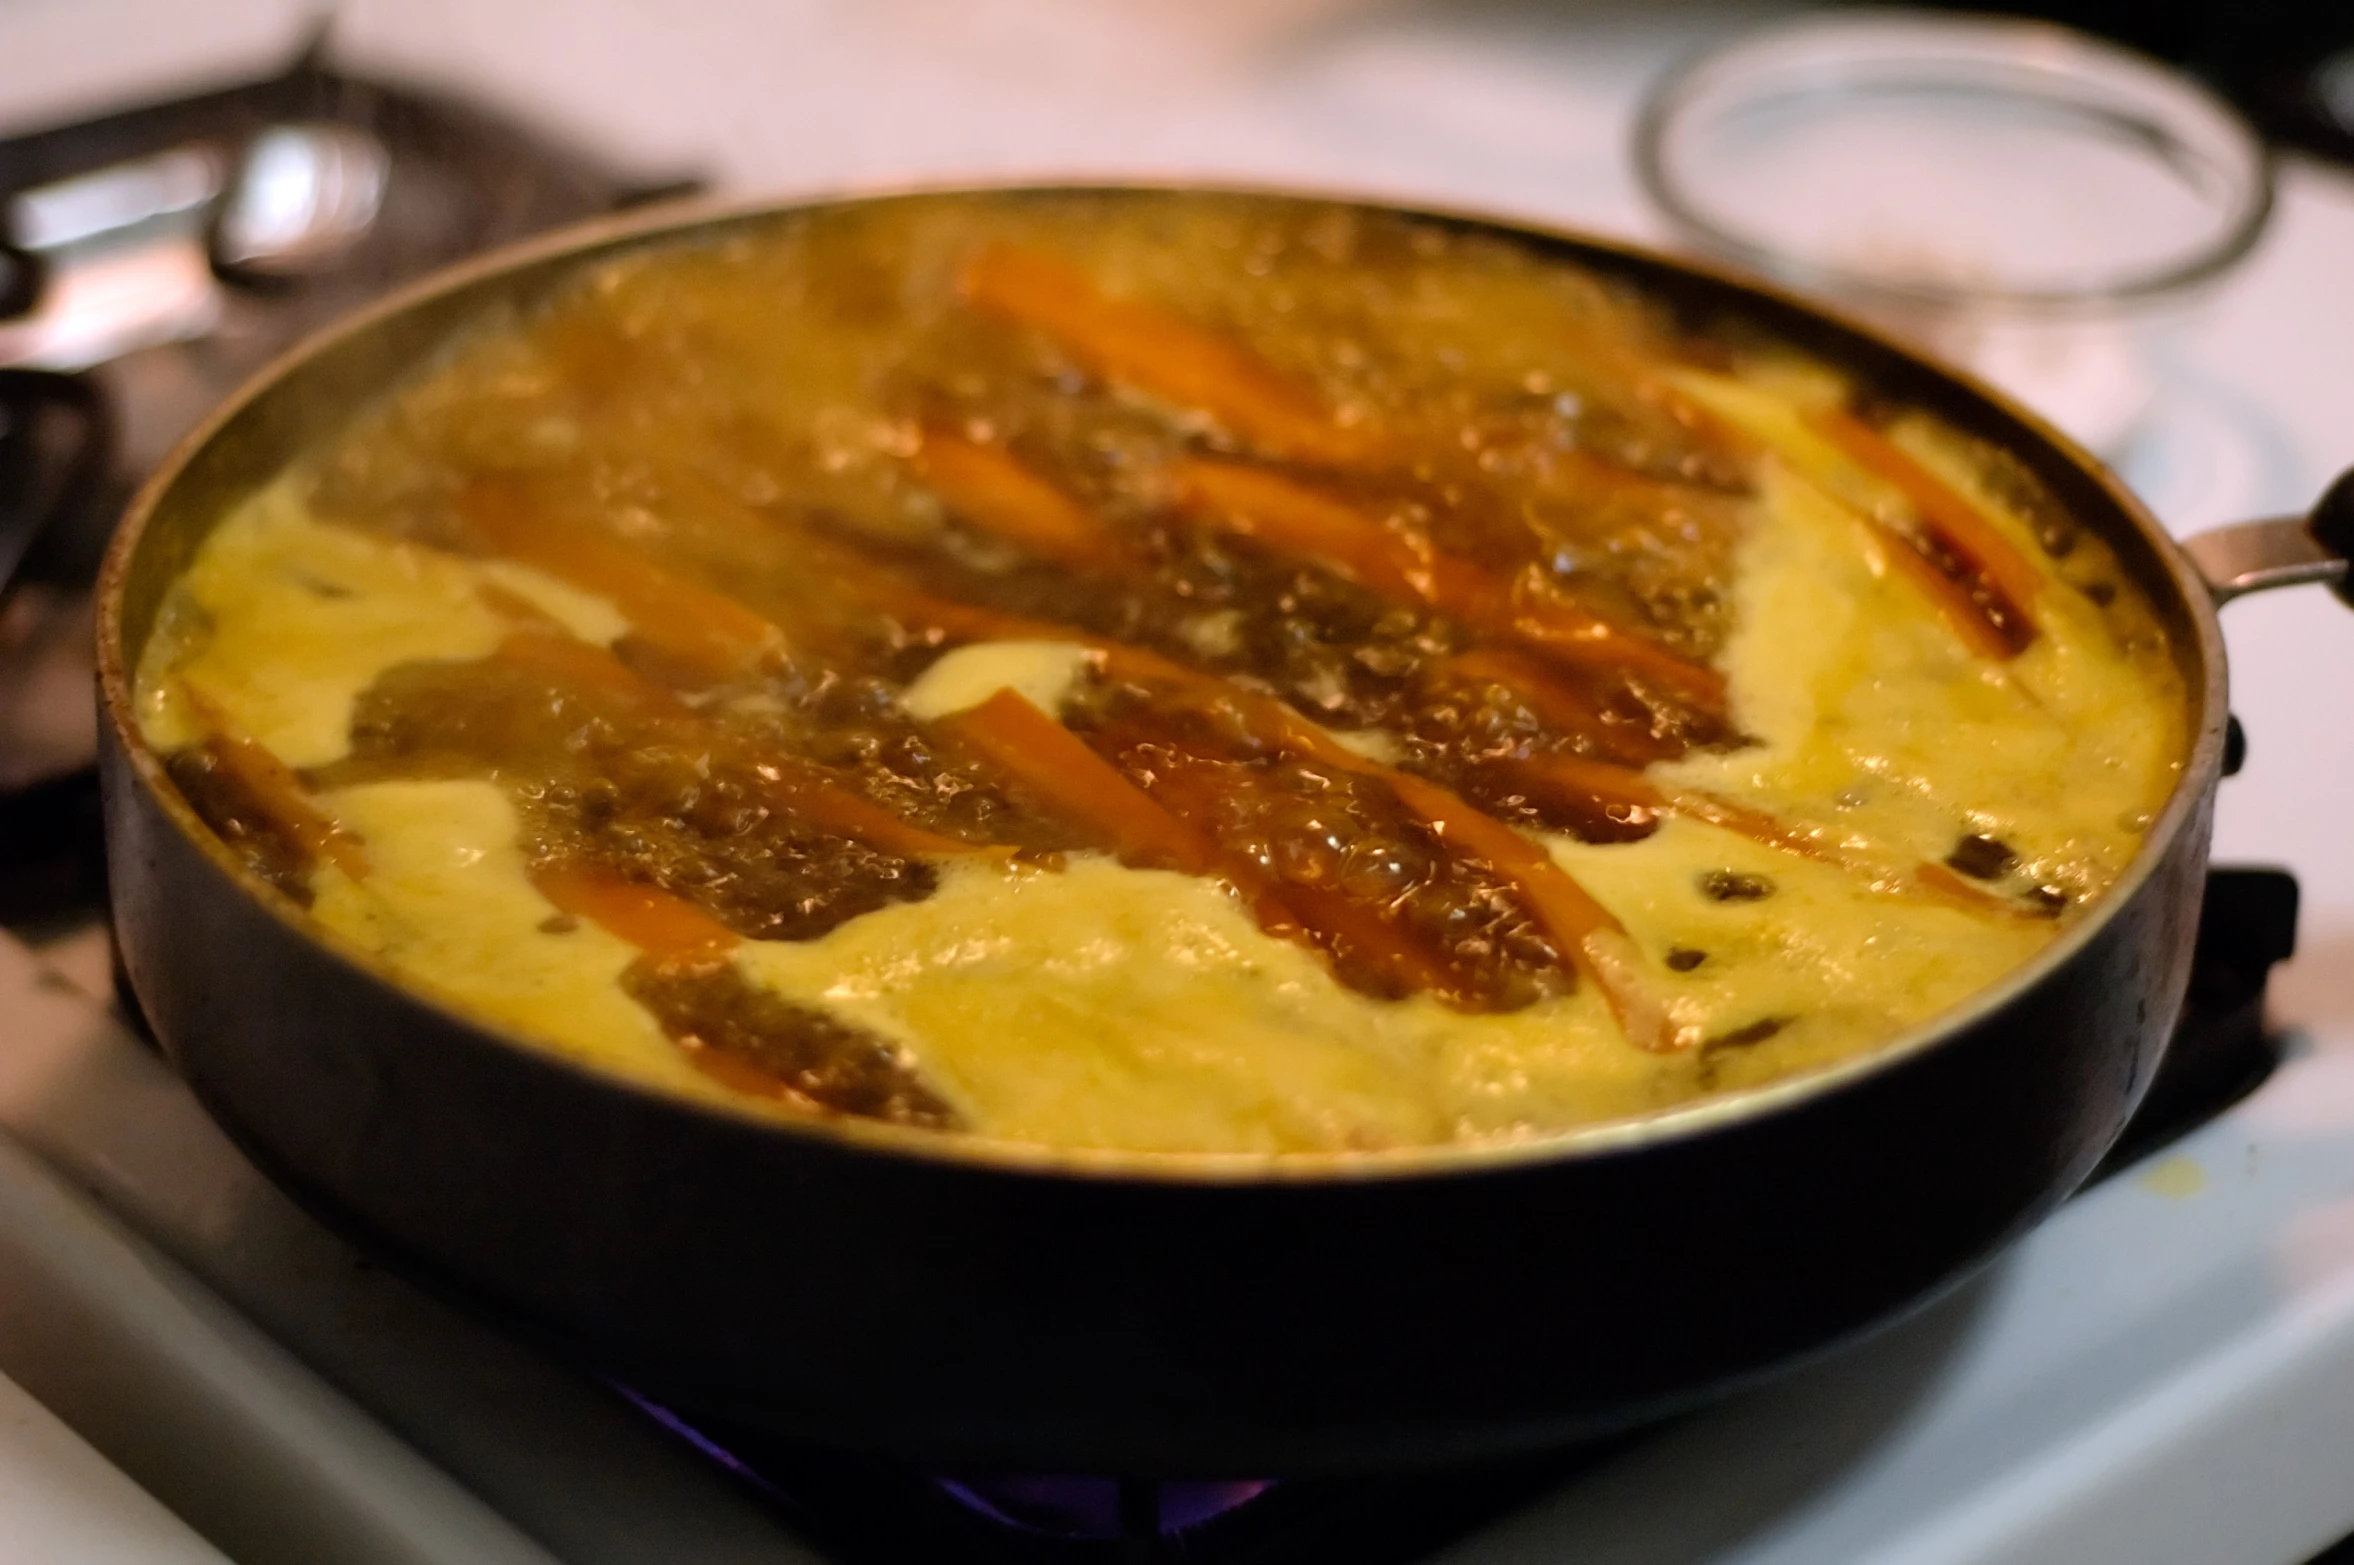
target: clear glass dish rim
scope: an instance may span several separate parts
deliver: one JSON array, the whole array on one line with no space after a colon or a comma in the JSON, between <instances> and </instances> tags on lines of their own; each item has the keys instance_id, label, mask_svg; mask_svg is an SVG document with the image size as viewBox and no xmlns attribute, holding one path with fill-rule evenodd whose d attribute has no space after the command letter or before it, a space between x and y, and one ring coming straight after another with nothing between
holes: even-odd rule
<instances>
[{"instance_id":1,"label":"clear glass dish rim","mask_svg":"<svg viewBox=\"0 0 2354 1565\"><path fill-rule=\"evenodd\" d=\"M1883 6L1860 6L1766 23L1701 48L1671 66L1644 94L1633 130L1632 159L1639 187L1657 210L1710 251L1749 270L1817 293L1942 310L1960 307L2046 317L2100 313L2153 303L2212 281L2245 259L2268 227L2275 201L2275 160L2271 149L2238 111L2196 79L2143 53L2056 23L1974 13L1924 13ZM2238 218L2213 241L2185 258L2099 286L2048 288L1954 286L1897 278L1800 256L1727 230L1687 196L1667 169L1666 142L1679 117L1719 72L1739 71L1741 55L1809 34L1834 44L1901 29L1921 39L1918 59L1933 60L1938 37L1976 45L2012 43L2034 68L2053 77L2105 67L2166 79L2188 94L2224 135L2245 144L2252 183ZM1861 82L1887 67L1868 61L1825 64L1825 85L1842 72Z\"/></svg>"}]
</instances>

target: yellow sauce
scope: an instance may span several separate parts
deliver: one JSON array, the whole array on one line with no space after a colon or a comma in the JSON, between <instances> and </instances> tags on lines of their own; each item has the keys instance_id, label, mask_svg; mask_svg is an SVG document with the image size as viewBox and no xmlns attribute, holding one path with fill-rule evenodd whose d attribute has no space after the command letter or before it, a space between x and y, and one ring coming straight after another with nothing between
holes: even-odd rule
<instances>
[{"instance_id":1,"label":"yellow sauce","mask_svg":"<svg viewBox=\"0 0 2354 1565\"><path fill-rule=\"evenodd\" d=\"M1059 869L957 860L931 896L861 915L811 942L744 941L731 958L749 980L894 1040L978 1134L1061 1145L1279 1153L1557 1132L1856 1055L1957 1003L2027 958L2063 925L1889 893L1854 874L1689 819L1670 818L1648 839L1609 847L1549 838L1549 851L1624 923L1675 1019L1709 1040L1769 1021L1782 1030L1748 1047L1651 1054L1627 1043L1591 986L1508 1014L1465 1014L1426 997L1384 1002L1340 986L1309 951L1261 931L1219 883L1073 854ZM2122 870L2179 769L2181 697L2164 657L2121 652L2113 626L2057 584L2037 606L2043 633L2023 657L1999 666L1975 660L1878 560L1854 518L1793 472L1771 468L1737 569L1737 629L1723 657L1746 746L1653 768L1655 778L1767 804L1822 833L1942 858L1962 822L2012 843L2035 875L2097 891ZM366 535L310 517L290 480L263 491L217 528L175 593L139 671L139 707L149 742L168 751L191 737L174 681L196 685L247 734L296 767L345 754L354 700L381 671L410 660L479 658L501 634L480 588L495 580L593 640L610 641L628 622L611 604L513 564L486 564ZM373 873L360 883L325 865L315 873L313 917L430 993L619 1076L707 1099L726 1098L617 986L633 950L595 926L562 918L526 877L513 809L491 781L381 782L319 794L316 803L367 844ZM924 714L954 710L1010 685L1049 709L1090 667L1069 645L995 644L944 657L906 696ZM1767 901L1712 901L1696 881L1727 870L1771 878ZM1707 954L1689 971L1665 963L1683 949Z\"/></svg>"}]
</instances>

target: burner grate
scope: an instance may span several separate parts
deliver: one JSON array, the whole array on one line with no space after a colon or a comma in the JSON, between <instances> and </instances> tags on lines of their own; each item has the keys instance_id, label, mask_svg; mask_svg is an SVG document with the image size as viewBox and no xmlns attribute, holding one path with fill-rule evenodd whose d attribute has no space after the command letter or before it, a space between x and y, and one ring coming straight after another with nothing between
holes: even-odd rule
<instances>
[{"instance_id":1,"label":"burner grate","mask_svg":"<svg viewBox=\"0 0 2354 1565\"><path fill-rule=\"evenodd\" d=\"M2209 870L2184 1010L2159 1069L2132 1121L2094 1176L2097 1180L2138 1161L2219 1115L2260 1086L2280 1063L2279 1039L2264 1028L2263 1005L2271 967L2293 955L2299 905L2299 886L2291 874L2279 869L2224 867Z\"/></svg>"},{"instance_id":2,"label":"burner grate","mask_svg":"<svg viewBox=\"0 0 2354 1565\"><path fill-rule=\"evenodd\" d=\"M892 1463L709 1421L691 1421L621 1386L615 1389L667 1431L746 1484L839 1565L893 1565L909 1559L954 1560L967 1565L1273 1565L1315 1560L1347 1560L1352 1565L1407 1565L1614 1453L1630 1442L1625 1436L1505 1463L1408 1475L1342 1479L1165 1480L1034 1474L934 1476Z\"/></svg>"}]
</instances>

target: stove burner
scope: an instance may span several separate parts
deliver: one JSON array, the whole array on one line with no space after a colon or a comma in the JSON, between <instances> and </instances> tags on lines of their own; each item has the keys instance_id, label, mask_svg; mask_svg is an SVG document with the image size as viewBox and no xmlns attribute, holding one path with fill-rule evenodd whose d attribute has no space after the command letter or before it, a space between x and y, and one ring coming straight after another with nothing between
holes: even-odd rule
<instances>
[{"instance_id":1,"label":"stove burner","mask_svg":"<svg viewBox=\"0 0 2354 1565\"><path fill-rule=\"evenodd\" d=\"M847 1565L893 1565L912 1559L955 1561L962 1565L1276 1565L1294 1561L1344 1559L1355 1565L1406 1565L1624 1447L1623 1437L1476 1469L1364 1479L1162 1479L1032 1474L944 1476L680 1414L628 1388L608 1382L622 1397L772 1505L831 1560Z\"/></svg>"},{"instance_id":2,"label":"stove burner","mask_svg":"<svg viewBox=\"0 0 2354 1565\"><path fill-rule=\"evenodd\" d=\"M2280 1061L2279 1040L2264 1028L2262 1008L2271 967L2294 954L2300 889L2292 874L2278 869L2223 867L2209 869L2184 1009L2159 1068L2132 1121L2094 1176L2096 1180L2138 1161L2218 1115L2262 1085Z\"/></svg>"},{"instance_id":3,"label":"stove burner","mask_svg":"<svg viewBox=\"0 0 2354 1565\"><path fill-rule=\"evenodd\" d=\"M1062 1475L1002 1475L979 1478L935 1478L938 1487L982 1516L1009 1527L1052 1537L1109 1540L1146 1532L1163 1535L1188 1531L1243 1507L1276 1487L1274 1480L1181 1481L1134 1481Z\"/></svg>"}]
</instances>

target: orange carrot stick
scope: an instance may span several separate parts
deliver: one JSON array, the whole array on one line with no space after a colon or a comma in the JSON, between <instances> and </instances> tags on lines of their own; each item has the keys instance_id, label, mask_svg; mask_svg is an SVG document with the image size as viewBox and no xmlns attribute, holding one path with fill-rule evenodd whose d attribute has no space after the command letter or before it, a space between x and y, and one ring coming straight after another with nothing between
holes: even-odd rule
<instances>
[{"instance_id":1,"label":"orange carrot stick","mask_svg":"<svg viewBox=\"0 0 2354 1565\"><path fill-rule=\"evenodd\" d=\"M1083 824L1122 858L1194 874L1210 873L1217 855L1211 844L1136 786L1065 727L1014 690L1001 689L977 706L942 717L934 725L969 747L1066 817Z\"/></svg>"},{"instance_id":2,"label":"orange carrot stick","mask_svg":"<svg viewBox=\"0 0 2354 1565\"><path fill-rule=\"evenodd\" d=\"M1507 774L1596 808L1616 807L1628 811L1659 812L1669 807L1661 792L1636 769L1592 761L1568 754L1546 753L1497 762Z\"/></svg>"},{"instance_id":3,"label":"orange carrot stick","mask_svg":"<svg viewBox=\"0 0 2354 1565\"><path fill-rule=\"evenodd\" d=\"M370 860L361 841L315 805L299 777L266 746L237 730L218 703L184 680L178 683L180 696L204 728L204 743L218 766L238 784L262 815L312 858L330 861L352 880L364 879L370 871Z\"/></svg>"},{"instance_id":4,"label":"orange carrot stick","mask_svg":"<svg viewBox=\"0 0 2354 1565\"><path fill-rule=\"evenodd\" d=\"M1412 933L1383 918L1377 910L1330 887L1277 881L1247 854L1224 854L1224 871L1232 879L1239 869L1246 898L1268 897L1296 926L1278 931L1261 912L1262 927L1323 948L1356 966L1373 970L1402 992L1429 991L1461 1002L1474 999ZM1180 819L1209 835L1235 781L1215 767L1179 767L1160 768L1147 791Z\"/></svg>"},{"instance_id":5,"label":"orange carrot stick","mask_svg":"<svg viewBox=\"0 0 2354 1565\"><path fill-rule=\"evenodd\" d=\"M1208 795L1181 771L1161 770L1147 782L1134 784L1147 799L1195 836L1213 860L1215 872L1232 883L1265 932L1299 940L1304 934L1302 922L1290 904L1292 888L1279 886L1274 877L1249 856L1226 852L1215 840Z\"/></svg>"},{"instance_id":6,"label":"orange carrot stick","mask_svg":"<svg viewBox=\"0 0 2354 1565\"><path fill-rule=\"evenodd\" d=\"M555 634L569 634L568 628L561 621L527 597L498 582L485 580L477 583L476 591L483 604L498 616L525 630Z\"/></svg>"},{"instance_id":7,"label":"orange carrot stick","mask_svg":"<svg viewBox=\"0 0 2354 1565\"><path fill-rule=\"evenodd\" d=\"M1283 552L1325 564L1391 601L1439 610L1463 621L1476 637L1518 641L1575 666L1604 668L1657 681L1719 716L1727 695L1718 672L1622 630L1534 580L1502 581L1476 565L1439 555L1424 538L1390 529L1345 502L1275 473L1234 463L1184 458L1169 467L1183 504L1206 520Z\"/></svg>"},{"instance_id":8,"label":"orange carrot stick","mask_svg":"<svg viewBox=\"0 0 2354 1565\"><path fill-rule=\"evenodd\" d=\"M1561 684L1521 652L1492 648L1475 648L1447 659L1442 667L1448 675L1463 682L1500 685L1523 699L1535 716L1559 731L1576 733L1600 722L1600 708L1581 691Z\"/></svg>"},{"instance_id":9,"label":"orange carrot stick","mask_svg":"<svg viewBox=\"0 0 2354 1565\"><path fill-rule=\"evenodd\" d=\"M1104 377L1188 408L1208 413L1250 444L1275 456L1341 465L1363 458L1372 442L1338 424L1314 394L1239 347L1156 306L1109 296L1080 270L1051 255L1007 243L992 243L973 256L960 278L964 295L974 306L1044 332Z\"/></svg>"},{"instance_id":10,"label":"orange carrot stick","mask_svg":"<svg viewBox=\"0 0 2354 1565\"><path fill-rule=\"evenodd\" d=\"M1266 544L1280 552L1325 563L1384 597L1420 605L1434 605L1439 595L1433 551L1427 539L1390 529L1341 500L1267 470L1229 462L1187 458L1174 461L1168 469L1182 504L1208 521Z\"/></svg>"},{"instance_id":11,"label":"orange carrot stick","mask_svg":"<svg viewBox=\"0 0 2354 1565\"><path fill-rule=\"evenodd\" d=\"M2026 643L2013 641L1971 596L1966 587L1945 572L1923 549L1921 542L1889 525L1857 512L1892 568L1908 578L1929 599L1959 639L1976 655L1999 662L2016 656Z\"/></svg>"},{"instance_id":12,"label":"orange carrot stick","mask_svg":"<svg viewBox=\"0 0 2354 1565\"><path fill-rule=\"evenodd\" d=\"M1699 790L1676 790L1660 794L1660 807L1699 820L1786 853L1824 863L1869 870L1870 865L1852 855L1846 854L1767 812Z\"/></svg>"},{"instance_id":13,"label":"orange carrot stick","mask_svg":"<svg viewBox=\"0 0 2354 1565\"><path fill-rule=\"evenodd\" d=\"M1500 685L1512 693L1546 726L1560 733L1588 738L1612 760L1636 767L1682 754L1686 746L1672 738L1655 735L1645 727L1607 720L1597 702L1524 654L1506 649L1478 648L1448 658L1441 667L1448 676L1464 682Z\"/></svg>"},{"instance_id":14,"label":"orange carrot stick","mask_svg":"<svg viewBox=\"0 0 2354 1565\"><path fill-rule=\"evenodd\" d=\"M780 757L759 762L755 768L769 785L774 796L798 814L831 831L858 838L876 848L905 857L987 854L1006 851L995 847L978 845L923 828L816 774L814 768L796 758Z\"/></svg>"},{"instance_id":15,"label":"orange carrot stick","mask_svg":"<svg viewBox=\"0 0 2354 1565\"><path fill-rule=\"evenodd\" d=\"M2014 918L2037 919L2051 916L2043 909L2032 909L1972 883L1944 864L1924 860L1912 870L1911 878L1914 885L1928 894L1976 912L1997 912Z\"/></svg>"},{"instance_id":16,"label":"orange carrot stick","mask_svg":"<svg viewBox=\"0 0 2354 1565\"><path fill-rule=\"evenodd\" d=\"M1036 620L980 605L966 603L933 594L895 572L844 550L820 555L828 579L870 608L899 620L910 628L921 627L941 631L950 638L966 640L1044 640L1096 645L1099 640L1076 628L1050 621Z\"/></svg>"},{"instance_id":17,"label":"orange carrot stick","mask_svg":"<svg viewBox=\"0 0 2354 1565\"><path fill-rule=\"evenodd\" d=\"M1677 382L1719 415L1777 454L1831 500L1855 515L1895 569L1916 583L1971 652L1999 662L2015 656L2034 640L2035 628L2026 615L2036 591L2034 569L1995 529L1918 463L1857 420L1841 412L1797 408L1774 393L1725 377L1688 369L1676 373ZM1918 535L1881 523L1854 494L1858 475L1895 488L1918 514Z\"/></svg>"},{"instance_id":18,"label":"orange carrot stick","mask_svg":"<svg viewBox=\"0 0 2354 1565\"><path fill-rule=\"evenodd\" d=\"M1475 809L1449 791L1411 774L1391 772L1388 780L1400 799L1441 837L1492 866L1515 884L1548 932L1599 991L1629 1040L1644 1050L1670 1053L1688 1042L1643 982L1637 950L1621 923L1540 847L1509 826Z\"/></svg>"},{"instance_id":19,"label":"orange carrot stick","mask_svg":"<svg viewBox=\"0 0 2354 1565\"><path fill-rule=\"evenodd\" d=\"M1812 416L1813 427L1859 466L1896 488L1908 501L1941 548L1994 590L2021 633L2020 647L2033 640L2036 632L2030 616L2033 604L2046 585L2044 575L2027 556L1968 500L1907 452L1851 414L1839 409L1823 409Z\"/></svg>"},{"instance_id":20,"label":"orange carrot stick","mask_svg":"<svg viewBox=\"0 0 2354 1565\"><path fill-rule=\"evenodd\" d=\"M533 870L530 877L536 889L563 913L591 921L660 962L698 962L716 960L738 944L742 938L688 901L652 885L631 881L609 870L582 865L556 865Z\"/></svg>"},{"instance_id":21,"label":"orange carrot stick","mask_svg":"<svg viewBox=\"0 0 2354 1565\"><path fill-rule=\"evenodd\" d=\"M589 529L558 522L514 484L479 478L460 492L457 508L477 537L494 552L533 566L611 600L644 638L705 673L720 679L740 675L783 647L782 633L773 624L730 598L678 576Z\"/></svg>"},{"instance_id":22,"label":"orange carrot stick","mask_svg":"<svg viewBox=\"0 0 2354 1565\"><path fill-rule=\"evenodd\" d=\"M919 474L955 515L1036 555L1083 568L1100 568L1117 563L1119 552L1111 536L1085 509L999 448L940 433L925 434L912 462Z\"/></svg>"},{"instance_id":23,"label":"orange carrot stick","mask_svg":"<svg viewBox=\"0 0 2354 1565\"><path fill-rule=\"evenodd\" d=\"M1600 667L1645 679L1675 692L1705 715L1721 722L1728 719L1728 692L1725 677L1715 669L1624 630L1568 600L1533 566L1509 585L1483 580L1466 583L1476 595L1467 594L1451 612L1473 626L1491 616L1507 623L1516 640L1574 667Z\"/></svg>"},{"instance_id":24,"label":"orange carrot stick","mask_svg":"<svg viewBox=\"0 0 2354 1565\"><path fill-rule=\"evenodd\" d=\"M565 685L579 686L615 697L640 710L672 717L687 717L692 710L672 692L636 674L605 649L563 631L535 628L516 630L503 639L494 655L500 660Z\"/></svg>"},{"instance_id":25,"label":"orange carrot stick","mask_svg":"<svg viewBox=\"0 0 2354 1565\"><path fill-rule=\"evenodd\" d=\"M1376 970L1403 993L1428 992L1462 1004L1476 998L1416 941L1368 907L1330 888L1285 884L1282 894L1308 927L1316 932L1334 953Z\"/></svg>"}]
</instances>

